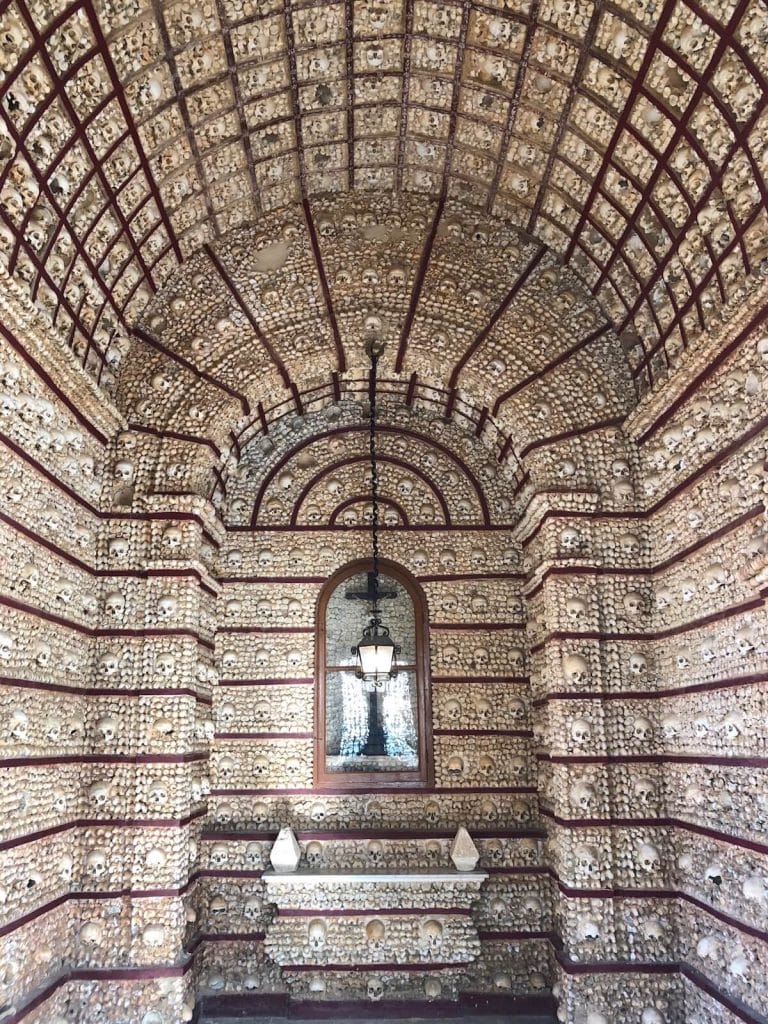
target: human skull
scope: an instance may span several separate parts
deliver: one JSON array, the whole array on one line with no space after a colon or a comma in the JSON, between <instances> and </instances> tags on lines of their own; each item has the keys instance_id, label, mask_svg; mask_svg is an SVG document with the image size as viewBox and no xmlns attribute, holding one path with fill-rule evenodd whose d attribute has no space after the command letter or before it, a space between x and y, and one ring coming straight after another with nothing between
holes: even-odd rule
<instances>
[{"instance_id":1,"label":"human skull","mask_svg":"<svg viewBox=\"0 0 768 1024\"><path fill-rule=\"evenodd\" d=\"M151 728L151 733L156 736L162 738L166 738L172 736L174 729L174 723L170 718L163 716L159 716L152 721Z\"/></svg>"},{"instance_id":2,"label":"human skull","mask_svg":"<svg viewBox=\"0 0 768 1024\"><path fill-rule=\"evenodd\" d=\"M574 743L581 746L589 742L591 735L591 724L586 718L577 718L571 724L571 735Z\"/></svg>"},{"instance_id":3,"label":"human skull","mask_svg":"<svg viewBox=\"0 0 768 1024\"><path fill-rule=\"evenodd\" d=\"M581 655L573 653L568 653L563 658L563 669L566 682L576 686L581 686L588 682L589 676L589 665L586 659Z\"/></svg>"},{"instance_id":4,"label":"human skull","mask_svg":"<svg viewBox=\"0 0 768 1024\"><path fill-rule=\"evenodd\" d=\"M11 713L9 717L9 734L11 738L24 743L28 738L29 721L28 716L23 710L16 708Z\"/></svg>"},{"instance_id":5,"label":"human skull","mask_svg":"<svg viewBox=\"0 0 768 1024\"><path fill-rule=\"evenodd\" d=\"M22 567L16 580L15 587L20 593L26 593L34 589L38 586L40 579L40 571L34 562L28 561Z\"/></svg>"},{"instance_id":6,"label":"human skull","mask_svg":"<svg viewBox=\"0 0 768 1024\"><path fill-rule=\"evenodd\" d=\"M159 675L164 678L173 678L176 668L176 659L174 655L169 652L163 652L158 655L155 660L155 668Z\"/></svg>"},{"instance_id":7,"label":"human skull","mask_svg":"<svg viewBox=\"0 0 768 1024\"><path fill-rule=\"evenodd\" d=\"M630 654L629 665L630 672L635 675L642 675L646 674L648 667L647 657L639 652L634 652Z\"/></svg>"},{"instance_id":8,"label":"human skull","mask_svg":"<svg viewBox=\"0 0 768 1024\"><path fill-rule=\"evenodd\" d=\"M625 613L631 617L636 617L644 612L645 606L643 595L639 591L633 590L629 590L623 596L622 601Z\"/></svg>"},{"instance_id":9,"label":"human skull","mask_svg":"<svg viewBox=\"0 0 768 1024\"><path fill-rule=\"evenodd\" d=\"M482 565L484 565L487 560L487 556L484 548L472 548L469 554L469 559L474 567L478 568Z\"/></svg>"},{"instance_id":10,"label":"human skull","mask_svg":"<svg viewBox=\"0 0 768 1024\"><path fill-rule=\"evenodd\" d=\"M641 930L644 938L657 941L663 939L665 930L663 922L657 917L649 917L642 923Z\"/></svg>"},{"instance_id":11,"label":"human skull","mask_svg":"<svg viewBox=\"0 0 768 1024\"><path fill-rule=\"evenodd\" d=\"M148 802L153 809L158 809L166 804L168 794L165 786L160 783L156 783L150 787L148 794ZM194 791L193 796L194 799Z\"/></svg>"},{"instance_id":12,"label":"human skull","mask_svg":"<svg viewBox=\"0 0 768 1024\"><path fill-rule=\"evenodd\" d=\"M110 798L111 788L109 784L103 781L96 781L89 786L88 791L88 797L93 806L99 809L105 809Z\"/></svg>"},{"instance_id":13,"label":"human skull","mask_svg":"<svg viewBox=\"0 0 768 1024\"><path fill-rule=\"evenodd\" d=\"M367 984L367 996L372 1001L379 1001L383 997L384 991L384 986L382 980L377 977L369 977Z\"/></svg>"},{"instance_id":14,"label":"human skull","mask_svg":"<svg viewBox=\"0 0 768 1024\"><path fill-rule=\"evenodd\" d=\"M588 811L595 805L597 796L596 790L592 784L583 780L579 780L570 788L570 801L572 806L577 809L584 811Z\"/></svg>"},{"instance_id":15,"label":"human skull","mask_svg":"<svg viewBox=\"0 0 768 1024\"><path fill-rule=\"evenodd\" d=\"M578 530L575 527L569 526L563 529L560 534L560 546L562 550L570 554L576 553L582 546L582 538Z\"/></svg>"},{"instance_id":16,"label":"human skull","mask_svg":"<svg viewBox=\"0 0 768 1024\"><path fill-rule=\"evenodd\" d=\"M650 873L656 870L660 865L660 856L658 851L654 845L650 843L640 843L638 850L638 862L640 867L645 871Z\"/></svg>"},{"instance_id":17,"label":"human skull","mask_svg":"<svg viewBox=\"0 0 768 1024\"><path fill-rule=\"evenodd\" d=\"M483 647L478 647L473 652L473 661L476 666L481 669L487 668L489 663L490 657L487 648Z\"/></svg>"},{"instance_id":18,"label":"human skull","mask_svg":"<svg viewBox=\"0 0 768 1024\"><path fill-rule=\"evenodd\" d=\"M308 942L310 949L316 952L323 949L325 947L327 935L327 927L325 923L322 919L317 918L310 920L307 928Z\"/></svg>"},{"instance_id":19,"label":"human skull","mask_svg":"<svg viewBox=\"0 0 768 1024\"><path fill-rule=\"evenodd\" d=\"M378 951L383 946L386 936L386 928L383 921L379 919L372 919L365 924L365 938L369 946Z\"/></svg>"},{"instance_id":20,"label":"human skull","mask_svg":"<svg viewBox=\"0 0 768 1024\"><path fill-rule=\"evenodd\" d=\"M96 723L96 732L103 743L110 743L114 741L117 735L118 725L117 719L112 716L107 715L100 718Z\"/></svg>"},{"instance_id":21,"label":"human skull","mask_svg":"<svg viewBox=\"0 0 768 1024\"><path fill-rule=\"evenodd\" d=\"M460 657L459 649L455 645L449 644L444 647L442 651L442 661L448 666L453 666L459 663Z\"/></svg>"},{"instance_id":22,"label":"human skull","mask_svg":"<svg viewBox=\"0 0 768 1024\"><path fill-rule=\"evenodd\" d=\"M652 803L656 796L656 788L653 782L647 778L641 776L634 781L633 786L633 792L635 796L641 804L647 804Z\"/></svg>"},{"instance_id":23,"label":"human skull","mask_svg":"<svg viewBox=\"0 0 768 1024\"><path fill-rule=\"evenodd\" d=\"M107 870L107 862L105 850L96 848L91 850L87 855L85 865L87 874L94 878L99 878L105 874Z\"/></svg>"},{"instance_id":24,"label":"human skull","mask_svg":"<svg viewBox=\"0 0 768 1024\"><path fill-rule=\"evenodd\" d=\"M733 742L737 741L740 736L744 734L746 725L744 716L738 711L732 709L725 717L722 724L722 730L728 741Z\"/></svg>"},{"instance_id":25,"label":"human skull","mask_svg":"<svg viewBox=\"0 0 768 1024\"><path fill-rule=\"evenodd\" d=\"M120 670L120 659L117 654L113 653L112 651L108 651L98 659L98 671L100 675L107 679L117 675Z\"/></svg>"},{"instance_id":26,"label":"human skull","mask_svg":"<svg viewBox=\"0 0 768 1024\"><path fill-rule=\"evenodd\" d=\"M424 568L427 564L428 558L427 552L423 549L419 548L412 552L411 557L412 564L418 569Z\"/></svg>"},{"instance_id":27,"label":"human skull","mask_svg":"<svg viewBox=\"0 0 768 1024\"><path fill-rule=\"evenodd\" d=\"M118 561L126 558L129 551L129 544L128 540L122 537L115 537L108 540L108 553L111 558Z\"/></svg>"},{"instance_id":28,"label":"human skull","mask_svg":"<svg viewBox=\"0 0 768 1024\"><path fill-rule=\"evenodd\" d=\"M125 599L123 594L118 591L108 593L105 599L105 612L108 618L117 620L122 619L125 609Z\"/></svg>"},{"instance_id":29,"label":"human skull","mask_svg":"<svg viewBox=\"0 0 768 1024\"><path fill-rule=\"evenodd\" d=\"M515 697L510 697L507 702L507 710L511 720L517 723L522 721L526 716L526 704L522 699ZM484 719L490 719L493 714L493 706L487 699L483 698L475 701L477 709L482 699L484 711L478 709L478 713Z\"/></svg>"},{"instance_id":30,"label":"human skull","mask_svg":"<svg viewBox=\"0 0 768 1024\"><path fill-rule=\"evenodd\" d=\"M439 554L439 559L442 566L447 569L451 569L455 567L457 559L456 553L453 548L442 548Z\"/></svg>"},{"instance_id":31,"label":"human skull","mask_svg":"<svg viewBox=\"0 0 768 1024\"><path fill-rule=\"evenodd\" d=\"M580 941L591 940L597 940L600 936L600 929L598 923L585 915L580 915L577 921L577 935Z\"/></svg>"},{"instance_id":32,"label":"human skull","mask_svg":"<svg viewBox=\"0 0 768 1024\"><path fill-rule=\"evenodd\" d=\"M710 593L716 593L733 582L734 578L728 569L723 565L719 563L714 563L704 573L705 584Z\"/></svg>"},{"instance_id":33,"label":"human skull","mask_svg":"<svg viewBox=\"0 0 768 1024\"><path fill-rule=\"evenodd\" d=\"M41 668L45 668L49 665L52 653L50 644L43 641L37 641L32 648L32 653L33 659L36 665Z\"/></svg>"},{"instance_id":34,"label":"human skull","mask_svg":"<svg viewBox=\"0 0 768 1024\"><path fill-rule=\"evenodd\" d=\"M134 477L135 468L133 462L129 460L121 460L116 463L114 473L116 479L125 483L130 483Z\"/></svg>"},{"instance_id":35,"label":"human skull","mask_svg":"<svg viewBox=\"0 0 768 1024\"><path fill-rule=\"evenodd\" d=\"M178 603L175 597L168 595L163 595L158 599L157 606L157 612L159 620L167 620L173 617L177 611Z\"/></svg>"},{"instance_id":36,"label":"human skull","mask_svg":"<svg viewBox=\"0 0 768 1024\"><path fill-rule=\"evenodd\" d=\"M322 863L322 844L317 841L312 841L307 844L306 851L306 858L308 866L313 869L316 869L320 867Z\"/></svg>"},{"instance_id":37,"label":"human skull","mask_svg":"<svg viewBox=\"0 0 768 1024\"><path fill-rule=\"evenodd\" d=\"M56 716L49 716L44 723L44 735L47 741L51 743L57 743L61 740L62 726L61 719Z\"/></svg>"},{"instance_id":38,"label":"human skull","mask_svg":"<svg viewBox=\"0 0 768 1024\"><path fill-rule=\"evenodd\" d=\"M631 505L635 497L635 493L629 480L616 480L611 488L613 495L613 500L619 505Z\"/></svg>"},{"instance_id":39,"label":"human skull","mask_svg":"<svg viewBox=\"0 0 768 1024\"><path fill-rule=\"evenodd\" d=\"M100 924L92 921L88 921L81 928L79 934L82 941L86 946L94 947L100 944L103 938L103 930Z\"/></svg>"},{"instance_id":40,"label":"human skull","mask_svg":"<svg viewBox=\"0 0 768 1024\"><path fill-rule=\"evenodd\" d=\"M233 703L229 702L225 702L218 708L218 718L222 725L227 726L231 725L235 717L235 707Z\"/></svg>"},{"instance_id":41,"label":"human skull","mask_svg":"<svg viewBox=\"0 0 768 1024\"><path fill-rule=\"evenodd\" d=\"M648 743L653 737L653 724L647 717L639 716L633 720L633 737L642 743Z\"/></svg>"},{"instance_id":42,"label":"human skull","mask_svg":"<svg viewBox=\"0 0 768 1024\"><path fill-rule=\"evenodd\" d=\"M641 543L637 535L630 533L624 533L619 538L619 544L622 554L626 557L635 557L640 554L641 548Z\"/></svg>"},{"instance_id":43,"label":"human skull","mask_svg":"<svg viewBox=\"0 0 768 1024\"><path fill-rule=\"evenodd\" d=\"M420 933L421 945L431 950L435 950L441 946L443 941L443 926L441 922L435 919L429 919L420 925L419 931Z\"/></svg>"},{"instance_id":44,"label":"human skull","mask_svg":"<svg viewBox=\"0 0 768 1024\"><path fill-rule=\"evenodd\" d=\"M742 893L747 900L759 902L766 902L768 899L768 879L755 874L751 874L742 882Z\"/></svg>"},{"instance_id":45,"label":"human skull","mask_svg":"<svg viewBox=\"0 0 768 1024\"><path fill-rule=\"evenodd\" d=\"M571 620L578 622L587 616L587 604L582 598L576 597L571 597L566 600L566 613Z\"/></svg>"},{"instance_id":46,"label":"human skull","mask_svg":"<svg viewBox=\"0 0 768 1024\"><path fill-rule=\"evenodd\" d=\"M755 648L755 641L752 628L747 625L737 630L734 636L738 655L742 657L749 655Z\"/></svg>"},{"instance_id":47,"label":"human skull","mask_svg":"<svg viewBox=\"0 0 768 1024\"><path fill-rule=\"evenodd\" d=\"M260 916L262 911L262 899L257 895L252 895L246 899L243 910L244 915L248 920L253 921L257 920Z\"/></svg>"},{"instance_id":48,"label":"human skull","mask_svg":"<svg viewBox=\"0 0 768 1024\"><path fill-rule=\"evenodd\" d=\"M718 886L722 885L724 874L723 865L717 862L712 862L706 866L704 873L705 880L713 884Z\"/></svg>"},{"instance_id":49,"label":"human skull","mask_svg":"<svg viewBox=\"0 0 768 1024\"><path fill-rule=\"evenodd\" d=\"M10 660L14 644L14 637L8 632L0 629L0 658L4 660Z\"/></svg>"},{"instance_id":50,"label":"human skull","mask_svg":"<svg viewBox=\"0 0 768 1024\"><path fill-rule=\"evenodd\" d=\"M167 551L174 552L181 548L183 541L183 532L181 527L172 525L164 529L161 539L161 545Z\"/></svg>"},{"instance_id":51,"label":"human skull","mask_svg":"<svg viewBox=\"0 0 768 1024\"><path fill-rule=\"evenodd\" d=\"M576 847L574 852L575 860L575 865L578 873L582 875L592 875L597 873L599 864L597 849L593 846L581 844Z\"/></svg>"}]
</instances>

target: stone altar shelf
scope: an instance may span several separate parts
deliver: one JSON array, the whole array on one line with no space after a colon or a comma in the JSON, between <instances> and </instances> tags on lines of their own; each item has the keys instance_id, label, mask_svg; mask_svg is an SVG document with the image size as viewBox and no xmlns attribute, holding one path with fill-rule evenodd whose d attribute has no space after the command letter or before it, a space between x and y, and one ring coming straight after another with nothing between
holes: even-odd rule
<instances>
[{"instance_id":1,"label":"stone altar shelf","mask_svg":"<svg viewBox=\"0 0 768 1024\"><path fill-rule=\"evenodd\" d=\"M480 941L471 910L488 875L483 871L457 871L357 873L285 872L266 871L263 876L267 901L276 907L275 918L266 932L265 944L269 957L281 966L304 968L326 965L410 964L428 966L469 963L480 954Z\"/></svg>"}]
</instances>

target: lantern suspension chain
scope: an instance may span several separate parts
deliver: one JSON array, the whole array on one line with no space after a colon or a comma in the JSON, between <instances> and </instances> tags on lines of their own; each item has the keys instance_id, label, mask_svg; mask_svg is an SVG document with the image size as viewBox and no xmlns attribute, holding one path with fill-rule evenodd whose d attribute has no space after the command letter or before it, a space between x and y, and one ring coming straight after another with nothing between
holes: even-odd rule
<instances>
[{"instance_id":1,"label":"lantern suspension chain","mask_svg":"<svg viewBox=\"0 0 768 1024\"><path fill-rule=\"evenodd\" d=\"M375 343L370 346L371 368L369 379L369 442L371 469L371 486L372 508L371 522L373 569L373 614L378 615L379 571L378 523L378 474L377 470L375 430L376 426L376 379L379 354L378 348Z\"/></svg>"}]
</instances>

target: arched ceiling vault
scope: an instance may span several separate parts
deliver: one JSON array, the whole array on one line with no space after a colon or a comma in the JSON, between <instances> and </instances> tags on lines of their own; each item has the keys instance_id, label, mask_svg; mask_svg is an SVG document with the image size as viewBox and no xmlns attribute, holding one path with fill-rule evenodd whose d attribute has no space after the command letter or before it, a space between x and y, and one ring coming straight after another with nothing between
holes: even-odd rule
<instances>
[{"instance_id":1,"label":"arched ceiling vault","mask_svg":"<svg viewBox=\"0 0 768 1024\"><path fill-rule=\"evenodd\" d=\"M3 92L0 126L0 250L7 265L87 367L109 390L128 343L124 330L183 266L211 263L231 231L293 206L309 239L308 259L320 262L323 195L377 191L418 196L431 212L413 259L422 261L452 202L522 229L528 261L546 245L598 301L641 389L660 376L740 299L767 258L765 169L768 158L766 57L767 21L764 0L577 0L488 0L484 4L451 0L342 0L319 5L301 0L207 0L203 3L6 0L0 16ZM342 365L343 327L312 339L328 364ZM271 369L278 386L291 371L287 360ZM328 305L322 273L312 302ZM528 264L513 264L510 285Z\"/></svg>"},{"instance_id":2,"label":"arched ceiling vault","mask_svg":"<svg viewBox=\"0 0 768 1024\"><path fill-rule=\"evenodd\" d=\"M527 451L621 422L636 397L626 357L596 302L546 248L517 229L452 200L427 205L422 197L369 192L364 196L346 194L315 199L316 234L296 207L263 217L257 227L239 228L192 256L149 305L135 330L135 342L119 373L117 398L132 428L195 447L200 461L217 455L223 478L258 438L271 437L280 422L301 424L307 413L367 400L369 364L365 343L372 336L384 342L378 386L381 399L406 411L418 406L427 418L422 434L432 438L451 420L479 440L491 465L513 477L520 474Z\"/></svg>"}]
</instances>

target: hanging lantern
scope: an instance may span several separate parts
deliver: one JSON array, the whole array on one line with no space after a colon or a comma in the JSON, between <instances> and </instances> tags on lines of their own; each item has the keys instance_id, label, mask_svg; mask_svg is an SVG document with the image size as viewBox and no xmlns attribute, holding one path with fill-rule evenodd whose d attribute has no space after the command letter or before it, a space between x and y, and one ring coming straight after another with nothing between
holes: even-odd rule
<instances>
[{"instance_id":1,"label":"hanging lantern","mask_svg":"<svg viewBox=\"0 0 768 1024\"><path fill-rule=\"evenodd\" d=\"M376 459L376 376L378 360L384 347L377 340L371 339L368 346L368 353L371 359L371 369L369 379L369 433L371 484L371 509L372 572L368 574L368 589L372 607L372 616L358 644L352 647L352 652L357 658L357 675L379 690L386 679L394 678L397 674L396 657L400 649L393 641L387 628L382 625L379 610L378 495L378 477Z\"/></svg>"},{"instance_id":2,"label":"hanging lantern","mask_svg":"<svg viewBox=\"0 0 768 1024\"><path fill-rule=\"evenodd\" d=\"M358 660L356 673L359 678L376 682L388 678L393 678L397 675L396 657L400 649L391 638L388 629L382 625L377 615L371 618L369 626L364 629L362 638L356 647L351 648Z\"/></svg>"}]
</instances>

